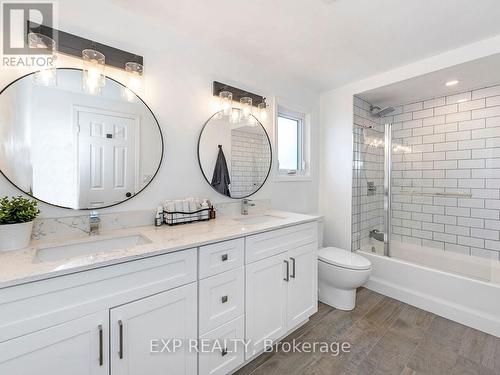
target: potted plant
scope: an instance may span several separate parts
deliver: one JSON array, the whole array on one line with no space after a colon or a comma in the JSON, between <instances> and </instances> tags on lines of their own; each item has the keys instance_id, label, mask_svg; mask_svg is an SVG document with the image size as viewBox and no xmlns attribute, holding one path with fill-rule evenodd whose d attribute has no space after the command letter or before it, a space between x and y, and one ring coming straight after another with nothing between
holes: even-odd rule
<instances>
[{"instance_id":1,"label":"potted plant","mask_svg":"<svg viewBox=\"0 0 500 375\"><path fill-rule=\"evenodd\" d=\"M0 199L0 251L14 250L27 247L29 243L33 226L33 220L38 216L39 212L36 201L19 196L10 198L6 197Z\"/></svg>"}]
</instances>

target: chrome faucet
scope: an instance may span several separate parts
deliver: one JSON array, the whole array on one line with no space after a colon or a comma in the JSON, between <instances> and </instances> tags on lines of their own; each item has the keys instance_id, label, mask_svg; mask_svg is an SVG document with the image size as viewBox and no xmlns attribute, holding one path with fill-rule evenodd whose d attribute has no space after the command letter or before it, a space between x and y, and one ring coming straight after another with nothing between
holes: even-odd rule
<instances>
[{"instance_id":1,"label":"chrome faucet","mask_svg":"<svg viewBox=\"0 0 500 375\"><path fill-rule=\"evenodd\" d=\"M89 215L89 235L95 235L99 234L99 228L101 220L97 211L91 211Z\"/></svg>"},{"instance_id":2,"label":"chrome faucet","mask_svg":"<svg viewBox=\"0 0 500 375\"><path fill-rule=\"evenodd\" d=\"M247 199L243 199L242 201L241 212L242 215L248 215L248 209L249 207L253 207L256 205L251 200Z\"/></svg>"}]
</instances>

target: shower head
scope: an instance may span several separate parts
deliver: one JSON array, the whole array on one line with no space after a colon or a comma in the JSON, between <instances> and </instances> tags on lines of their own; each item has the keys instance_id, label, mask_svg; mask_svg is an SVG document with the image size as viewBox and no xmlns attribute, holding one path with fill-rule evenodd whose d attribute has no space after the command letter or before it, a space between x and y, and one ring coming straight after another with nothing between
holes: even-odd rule
<instances>
[{"instance_id":1,"label":"shower head","mask_svg":"<svg viewBox=\"0 0 500 375\"><path fill-rule=\"evenodd\" d=\"M374 115L378 117L383 117L395 111L396 110L392 107L389 107L381 108L377 106L370 106L370 112Z\"/></svg>"}]
</instances>

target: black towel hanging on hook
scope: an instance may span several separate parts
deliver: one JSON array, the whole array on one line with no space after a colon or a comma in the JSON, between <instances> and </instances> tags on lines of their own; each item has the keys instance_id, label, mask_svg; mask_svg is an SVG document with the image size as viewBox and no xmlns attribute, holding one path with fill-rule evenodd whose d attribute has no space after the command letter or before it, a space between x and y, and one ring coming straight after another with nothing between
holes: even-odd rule
<instances>
[{"instance_id":1,"label":"black towel hanging on hook","mask_svg":"<svg viewBox=\"0 0 500 375\"><path fill-rule=\"evenodd\" d=\"M231 196L229 187L230 183L230 177L224 153L222 149L222 145L218 145L218 149L219 149L217 158L215 166L211 183L212 187L220 193L227 196Z\"/></svg>"}]
</instances>

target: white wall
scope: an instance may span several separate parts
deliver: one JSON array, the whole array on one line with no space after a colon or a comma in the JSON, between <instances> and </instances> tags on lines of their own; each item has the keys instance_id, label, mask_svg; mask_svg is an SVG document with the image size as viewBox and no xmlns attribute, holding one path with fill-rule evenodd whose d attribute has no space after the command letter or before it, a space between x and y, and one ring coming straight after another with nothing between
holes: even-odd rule
<instances>
[{"instance_id":1,"label":"white wall","mask_svg":"<svg viewBox=\"0 0 500 375\"><path fill-rule=\"evenodd\" d=\"M319 204L320 212L325 215L325 245L337 246L350 250L351 242L351 224L352 154L353 95L372 89L407 79L500 52L500 35L423 60L371 77L361 80L327 92L321 95L320 106L321 110L320 153L320 199Z\"/></svg>"},{"instance_id":2,"label":"white wall","mask_svg":"<svg viewBox=\"0 0 500 375\"><path fill-rule=\"evenodd\" d=\"M165 144L165 154L162 167L155 181L139 196L106 212L155 208L163 200L193 196L208 197L215 202L232 201L214 192L204 179L198 165L196 148L199 133L204 123L215 110L212 94L212 81L217 80L270 97L277 97L296 107L311 113L312 131L312 162L315 172L311 181L288 183L277 183L271 176L265 186L253 197L257 199L271 199L273 207L300 212L317 212L318 170L319 95L296 83L290 77L270 75L263 67L250 64L234 56L222 53L214 46L202 45L192 39L187 39L176 30L166 33L164 28L158 28L152 20L141 18L125 9L123 3L92 0L84 2L73 0L59 3L59 29L139 54L144 55L146 88L143 97L157 117L164 134ZM74 215L75 212L42 205L42 217ZM4 69L0 73L0 88L22 73ZM20 193L1 176L0 181L0 195L11 195ZM80 65L80 61L61 57L62 66ZM108 70L109 75L119 79L122 74ZM272 122L265 126L273 138ZM165 15L165 27L168 27L168 15Z\"/></svg>"},{"instance_id":3,"label":"white wall","mask_svg":"<svg viewBox=\"0 0 500 375\"><path fill-rule=\"evenodd\" d=\"M30 130L32 86L30 82L20 82L19 85L23 88L12 95L3 97L0 103L0 170L13 181L17 181L19 187L26 191L30 191L33 186L31 156L31 134Z\"/></svg>"}]
</instances>

